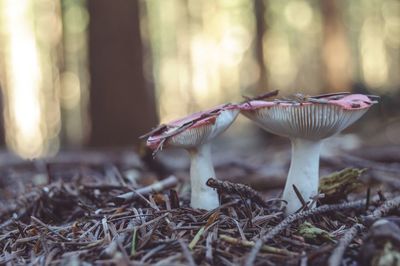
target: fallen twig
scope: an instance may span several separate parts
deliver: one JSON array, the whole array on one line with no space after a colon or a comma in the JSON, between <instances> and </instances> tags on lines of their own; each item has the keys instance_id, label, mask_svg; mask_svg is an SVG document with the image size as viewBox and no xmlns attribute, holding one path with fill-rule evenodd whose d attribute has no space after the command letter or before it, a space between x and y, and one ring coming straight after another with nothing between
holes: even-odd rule
<instances>
[{"instance_id":1,"label":"fallen twig","mask_svg":"<svg viewBox=\"0 0 400 266\"><path fill-rule=\"evenodd\" d=\"M370 215L364 217L363 220L364 222L368 224L372 224L373 222L386 215L391 211L395 209L400 208L400 196L398 196L394 198L386 201L380 206L373 211Z\"/></svg>"},{"instance_id":2,"label":"fallen twig","mask_svg":"<svg viewBox=\"0 0 400 266\"><path fill-rule=\"evenodd\" d=\"M135 191L137 192L128 192L117 196L112 199L112 201L118 204L127 203L132 201L138 198L140 196L137 194L146 195L156 192L160 192L166 189L168 189L174 187L178 183L178 179L175 176L171 175L171 176L145 187L140 188Z\"/></svg>"},{"instance_id":3,"label":"fallen twig","mask_svg":"<svg viewBox=\"0 0 400 266\"><path fill-rule=\"evenodd\" d=\"M299 220L304 219L311 216L328 212L350 209L356 209L363 208L367 200L363 199L352 202L348 202L340 204L328 205L324 205L317 208L312 209L299 212L288 216L283 221L273 228L265 235L258 240L248 256L248 257L245 263L246 266L250 266L253 265L257 255L262 247L263 243L271 239L277 235L282 231L288 227L295 221Z\"/></svg>"},{"instance_id":4,"label":"fallen twig","mask_svg":"<svg viewBox=\"0 0 400 266\"><path fill-rule=\"evenodd\" d=\"M295 193L297 197L301 203L302 204L302 208L300 208L304 210L309 208L306 207L308 206L306 200L305 202L304 198L301 193L295 185L293 184L292 186Z\"/></svg>"},{"instance_id":5,"label":"fallen twig","mask_svg":"<svg viewBox=\"0 0 400 266\"><path fill-rule=\"evenodd\" d=\"M238 194L240 197L244 198L248 198L263 207L264 207L268 206L259 193L250 187L246 185L238 183L234 183L227 181L220 181L213 178L209 178L211 179L208 179L206 184L210 187L217 189L218 193Z\"/></svg>"},{"instance_id":6,"label":"fallen twig","mask_svg":"<svg viewBox=\"0 0 400 266\"><path fill-rule=\"evenodd\" d=\"M219 238L220 239L231 244L246 247L254 247L255 243L252 241L241 240L241 239L231 237L227 235L220 235ZM290 256L298 256L301 254L284 249L278 248L270 246L264 244L263 246L262 244L261 250L267 252L281 255Z\"/></svg>"},{"instance_id":7,"label":"fallen twig","mask_svg":"<svg viewBox=\"0 0 400 266\"><path fill-rule=\"evenodd\" d=\"M279 90L276 90L269 92L253 97L251 97L243 95L241 96L245 99L245 103L246 102L254 100L261 100L269 98L275 96L277 96L279 92Z\"/></svg>"},{"instance_id":8,"label":"fallen twig","mask_svg":"<svg viewBox=\"0 0 400 266\"><path fill-rule=\"evenodd\" d=\"M33 216L31 216L32 221L33 221L39 225L40 225L45 228L52 233L56 235L62 239L62 240L66 241L70 241L73 239L67 238L65 237L51 228L46 224L37 218Z\"/></svg>"},{"instance_id":9,"label":"fallen twig","mask_svg":"<svg viewBox=\"0 0 400 266\"><path fill-rule=\"evenodd\" d=\"M343 236L339 241L339 242L337 246L333 251L330 257L329 256L328 265L331 266L337 266L341 265L342 258L345 251L347 247L352 241L357 234L362 231L365 227L361 224L357 223L357 224L353 225Z\"/></svg>"},{"instance_id":10,"label":"fallen twig","mask_svg":"<svg viewBox=\"0 0 400 266\"><path fill-rule=\"evenodd\" d=\"M192 255L186 243L181 239L178 240L178 241L181 247L183 254L185 257L187 261L188 265L193 266L197 265L196 264Z\"/></svg>"},{"instance_id":11,"label":"fallen twig","mask_svg":"<svg viewBox=\"0 0 400 266\"><path fill-rule=\"evenodd\" d=\"M340 210L355 209L364 208L366 202L365 198L361 200L359 200L352 202L348 202L339 204L327 205L320 206L320 207L304 211L290 215L284 219L281 223L276 226L266 234L263 238L264 241L268 241L274 237L289 226L295 221L307 218L311 216L328 212L336 211Z\"/></svg>"}]
</instances>

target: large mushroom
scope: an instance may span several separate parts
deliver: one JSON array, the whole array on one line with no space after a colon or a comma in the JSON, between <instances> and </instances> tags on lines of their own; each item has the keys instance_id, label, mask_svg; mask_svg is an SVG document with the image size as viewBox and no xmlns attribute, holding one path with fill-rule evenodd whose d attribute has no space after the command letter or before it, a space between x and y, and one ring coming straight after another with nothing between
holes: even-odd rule
<instances>
[{"instance_id":1,"label":"large mushroom","mask_svg":"<svg viewBox=\"0 0 400 266\"><path fill-rule=\"evenodd\" d=\"M212 163L210 142L228 128L236 118L239 112L239 106L232 104L224 104L216 107L207 111L195 113L184 118L161 125L142 137L148 137L146 144L148 147L154 150L154 154L164 147L174 147L183 148L189 151L191 161L190 166L191 190L191 207L200 209L211 210L219 206L219 200L217 192L206 185L206 181L210 178L215 178L214 168Z\"/></svg>"},{"instance_id":2,"label":"large mushroom","mask_svg":"<svg viewBox=\"0 0 400 266\"><path fill-rule=\"evenodd\" d=\"M308 201L318 194L319 176L319 159L322 140L342 131L361 117L375 101L372 99L376 97L357 94L340 93L335 94L306 97L298 94L294 100L255 101L249 101L240 105L241 113L253 121L262 128L272 133L290 138L292 145L291 163L282 198L287 202L286 209L286 214L290 214L295 212L303 206L294 188L296 187L305 201Z\"/></svg>"}]
</instances>

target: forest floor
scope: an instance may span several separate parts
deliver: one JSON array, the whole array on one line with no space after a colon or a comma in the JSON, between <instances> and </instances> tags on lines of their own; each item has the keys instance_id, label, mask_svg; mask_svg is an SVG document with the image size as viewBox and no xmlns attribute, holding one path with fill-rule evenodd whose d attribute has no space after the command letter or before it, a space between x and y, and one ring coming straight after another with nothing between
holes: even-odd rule
<instances>
[{"instance_id":1,"label":"forest floor","mask_svg":"<svg viewBox=\"0 0 400 266\"><path fill-rule=\"evenodd\" d=\"M329 265L400 265L400 147L372 147L321 157L321 172L323 176L348 167L367 170L342 172L342 176L349 175L352 181L332 190L326 191L325 196L317 199L319 207L309 211L305 205L304 210L285 218L283 214L279 194L283 187L290 158L287 146L281 147L270 146L267 151L241 157L231 153L227 156L214 156L217 176L232 183L218 183L221 202L221 207L209 212L188 207L190 190L188 181L187 161L180 162L165 154L156 160L142 159L133 151L104 151L64 152L50 160L22 161L6 153L0 155L0 265L34 264L47 265L87 265L91 264L144 265ZM245 182L249 187L237 185ZM261 193L257 195L250 187Z\"/></svg>"}]
</instances>

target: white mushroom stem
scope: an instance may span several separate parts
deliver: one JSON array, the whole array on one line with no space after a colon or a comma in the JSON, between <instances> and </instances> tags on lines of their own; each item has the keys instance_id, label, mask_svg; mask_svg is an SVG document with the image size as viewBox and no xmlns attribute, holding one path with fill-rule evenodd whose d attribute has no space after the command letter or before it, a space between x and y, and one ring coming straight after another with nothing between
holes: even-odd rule
<instances>
[{"instance_id":1,"label":"white mushroom stem","mask_svg":"<svg viewBox=\"0 0 400 266\"><path fill-rule=\"evenodd\" d=\"M206 183L209 178L215 178L215 174L211 158L211 149L210 144L204 144L196 148L189 150L191 157L190 173L191 181L191 208L198 208L208 210L216 209L219 205L219 200L217 191L207 186Z\"/></svg>"},{"instance_id":2,"label":"white mushroom stem","mask_svg":"<svg viewBox=\"0 0 400 266\"><path fill-rule=\"evenodd\" d=\"M297 187L303 198L306 202L311 200L310 198L317 195L319 183L319 159L320 155L321 141L314 141L296 138L292 140L292 154L290 167L283 194L283 199L287 201L286 212L287 215L292 214L302 207L302 204L295 192L293 188L293 184Z\"/></svg>"}]
</instances>

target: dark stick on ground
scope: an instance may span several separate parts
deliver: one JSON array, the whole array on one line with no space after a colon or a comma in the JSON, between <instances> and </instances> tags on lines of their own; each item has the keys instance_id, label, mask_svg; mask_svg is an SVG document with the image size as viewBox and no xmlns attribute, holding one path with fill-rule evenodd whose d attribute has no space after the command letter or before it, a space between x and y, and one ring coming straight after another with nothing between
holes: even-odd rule
<instances>
[{"instance_id":1,"label":"dark stick on ground","mask_svg":"<svg viewBox=\"0 0 400 266\"><path fill-rule=\"evenodd\" d=\"M273 97L278 95L279 91L280 90L276 90L269 92L259 95L253 97L243 96L241 97L245 98L245 102L253 100L262 100Z\"/></svg>"},{"instance_id":2,"label":"dark stick on ground","mask_svg":"<svg viewBox=\"0 0 400 266\"><path fill-rule=\"evenodd\" d=\"M339 242L337 246L332 253L328 261L328 265L331 266L340 266L341 264L342 258L347 246L349 245L359 232L360 233L365 227L361 224L356 223L352 226L343 236L339 241Z\"/></svg>"},{"instance_id":3,"label":"dark stick on ground","mask_svg":"<svg viewBox=\"0 0 400 266\"><path fill-rule=\"evenodd\" d=\"M373 222L386 215L391 211L395 209L399 209L400 207L400 196L398 196L394 198L386 201L380 206L374 210L371 214L363 218L363 221L368 224L372 224Z\"/></svg>"},{"instance_id":4,"label":"dark stick on ground","mask_svg":"<svg viewBox=\"0 0 400 266\"><path fill-rule=\"evenodd\" d=\"M253 265L257 255L259 252L263 244L264 243L278 235L281 232L288 227L295 221L309 217L322 214L328 212L351 209L359 209L365 207L365 199L341 204L330 205L326 205L316 208L304 211L290 215L287 217L280 223L269 231L266 235L262 236L256 243L256 244L252 249L246 260L245 266Z\"/></svg>"},{"instance_id":5,"label":"dark stick on ground","mask_svg":"<svg viewBox=\"0 0 400 266\"><path fill-rule=\"evenodd\" d=\"M295 193L302 205L302 208L300 208L304 210L307 209L307 203L304 199L297 187L294 185L293 184L293 189Z\"/></svg>"},{"instance_id":6,"label":"dark stick on ground","mask_svg":"<svg viewBox=\"0 0 400 266\"><path fill-rule=\"evenodd\" d=\"M140 188L135 191L128 192L117 196L111 200L118 204L127 203L131 202L136 199L139 198L139 194L143 196L146 196L151 193L159 192L164 190L169 189L177 185L178 181L178 179L174 176L170 176L156 183L154 183L148 186Z\"/></svg>"},{"instance_id":7,"label":"dark stick on ground","mask_svg":"<svg viewBox=\"0 0 400 266\"><path fill-rule=\"evenodd\" d=\"M212 178L211 178L207 180L207 185L213 188L217 189L218 193L221 194L221 193L236 194L243 198L251 199L254 203L258 204L263 207L267 207L268 206L259 193L250 187L246 185L242 184L234 183L227 181L220 181L216 179Z\"/></svg>"}]
</instances>

